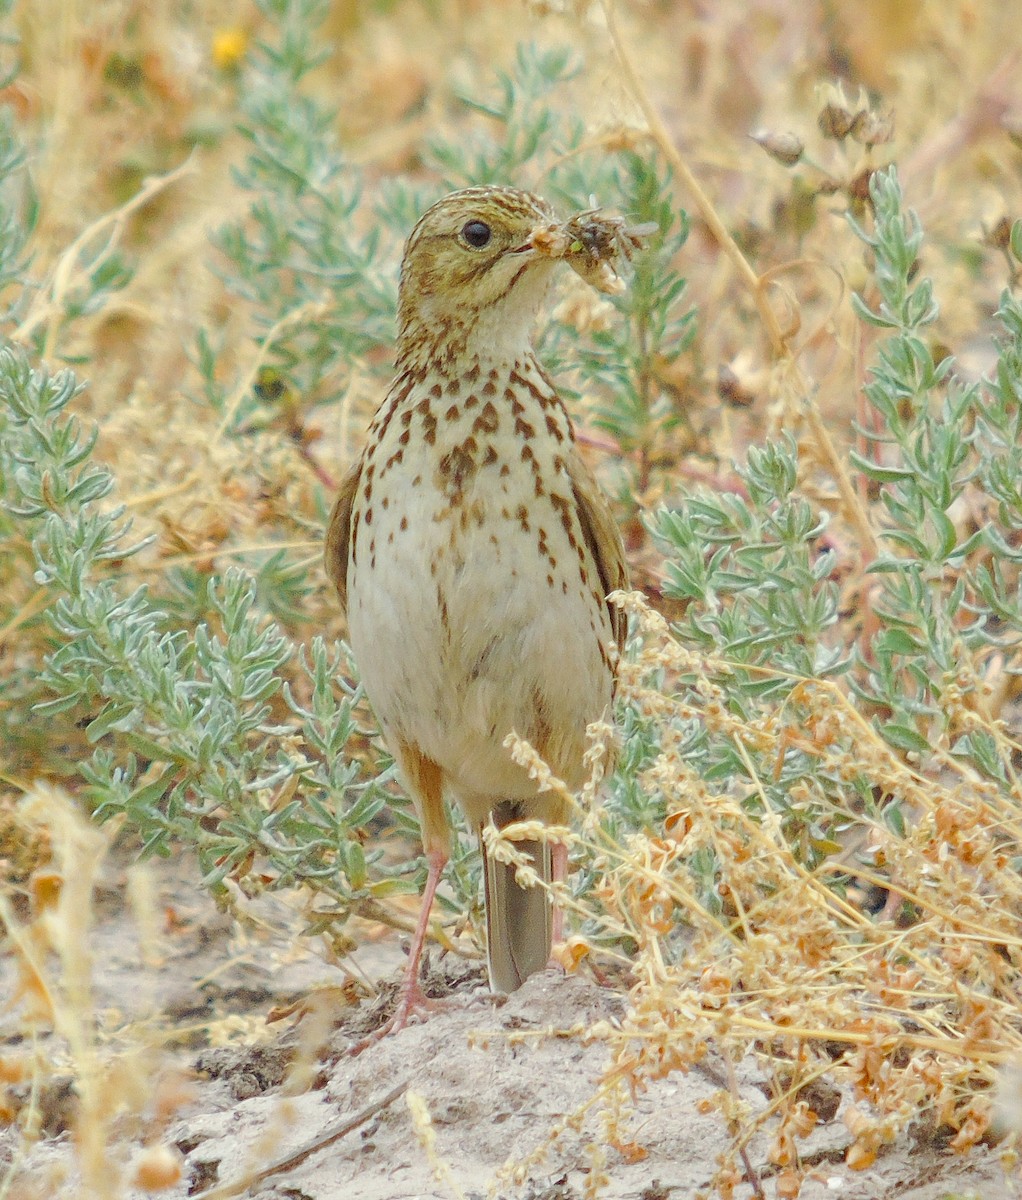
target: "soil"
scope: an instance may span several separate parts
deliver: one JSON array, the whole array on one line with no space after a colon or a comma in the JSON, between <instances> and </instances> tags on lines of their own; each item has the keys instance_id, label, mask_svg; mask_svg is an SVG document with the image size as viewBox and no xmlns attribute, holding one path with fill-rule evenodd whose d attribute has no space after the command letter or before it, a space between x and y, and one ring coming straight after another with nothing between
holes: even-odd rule
<instances>
[{"instance_id":1,"label":"soil","mask_svg":"<svg viewBox=\"0 0 1022 1200\"><path fill-rule=\"evenodd\" d=\"M610 1200L679 1200L707 1191L732 1138L718 1113L703 1104L728 1085L724 1063L715 1062L659 1080L625 1106L615 1127L606 1103L593 1102L608 1064L607 1045L584 1031L622 1016L628 994L584 976L544 972L507 999L488 995L481 966L435 952L426 979L428 991L444 997L426 1018L353 1054L393 1000L402 960L399 936L374 934L342 967L325 963L295 931L298 917L279 896L262 899L259 922L246 927L218 912L184 863L154 867L151 878L163 924L158 955L142 944L124 897L122 868L99 896L92 940L94 1025L106 1062L135 1063L135 1076L110 1070L111 1086L124 1088L123 1102L105 1127L105 1186L111 1198L256 1196L265 1200L365 1200L452 1196L576 1200L595 1194ZM961 1157L931 1143L908 1139L887 1148L868 1170L853 1172L842 1161L850 1138L841 1117L850 1097L827 1085L813 1105L826 1118L799 1147L810 1172L799 1195L806 1198L930 1200L1017 1197L1020 1186L1004 1174L996 1149L981 1147ZM53 1035L42 1047L53 1069L40 1080L40 1138L28 1142L21 1133L31 1084L8 1084L5 1110L15 1118L0 1131L0 1177L11 1200L86 1196L73 1132L81 1106L65 1046ZM166 1146L181 1169L178 1182L155 1193L131 1185L146 1143ZM768 1106L769 1087L750 1058L735 1069L741 1102L754 1114ZM746 1154L766 1196L779 1195L766 1134L752 1138ZM24 1013L6 1004L0 1020L1 1061L25 1046ZM10 957L0 963L0 995L14 995L16 965ZM375 998L352 1004L358 978L380 981ZM732 1193L740 1199L755 1194L745 1180Z\"/></svg>"}]
</instances>

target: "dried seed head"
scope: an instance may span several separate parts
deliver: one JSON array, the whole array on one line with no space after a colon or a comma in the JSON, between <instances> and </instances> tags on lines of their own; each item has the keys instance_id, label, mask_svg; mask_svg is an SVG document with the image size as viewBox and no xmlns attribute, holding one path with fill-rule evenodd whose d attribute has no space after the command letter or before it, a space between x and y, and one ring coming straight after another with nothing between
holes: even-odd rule
<instances>
[{"instance_id":1,"label":"dried seed head","mask_svg":"<svg viewBox=\"0 0 1022 1200\"><path fill-rule=\"evenodd\" d=\"M733 407L744 408L750 407L755 401L755 394L744 386L737 372L728 363L722 363L718 369L717 392L719 398L725 403Z\"/></svg>"},{"instance_id":2,"label":"dried seed head","mask_svg":"<svg viewBox=\"0 0 1022 1200\"><path fill-rule=\"evenodd\" d=\"M870 109L857 112L851 124L850 136L861 144L869 146L885 144L892 140L894 135L894 126L893 113L881 114Z\"/></svg>"},{"instance_id":3,"label":"dried seed head","mask_svg":"<svg viewBox=\"0 0 1022 1200\"><path fill-rule=\"evenodd\" d=\"M843 140L850 132L854 121L855 115L842 105L828 102L821 110L818 117L818 126L824 137L834 140Z\"/></svg>"},{"instance_id":4,"label":"dried seed head","mask_svg":"<svg viewBox=\"0 0 1022 1200\"><path fill-rule=\"evenodd\" d=\"M849 100L841 83L826 83L820 90L823 103L818 118L818 125L823 136L835 140L842 140L850 134L856 116L868 112L870 107L867 93L860 87L857 99Z\"/></svg>"},{"instance_id":5,"label":"dried seed head","mask_svg":"<svg viewBox=\"0 0 1022 1200\"><path fill-rule=\"evenodd\" d=\"M875 169L871 167L867 167L858 174L847 186L847 194L853 205L853 211L860 211L871 202L869 190L869 184Z\"/></svg>"},{"instance_id":6,"label":"dried seed head","mask_svg":"<svg viewBox=\"0 0 1022 1200\"><path fill-rule=\"evenodd\" d=\"M750 134L751 139L759 145L775 160L786 166L793 166L801 160L804 152L804 144L794 133L775 133L765 130L760 130Z\"/></svg>"},{"instance_id":7,"label":"dried seed head","mask_svg":"<svg viewBox=\"0 0 1022 1200\"><path fill-rule=\"evenodd\" d=\"M1007 250L1010 246L1012 227L1012 222L1008 217L1002 216L991 228L985 231L983 240L989 245L1002 250Z\"/></svg>"}]
</instances>

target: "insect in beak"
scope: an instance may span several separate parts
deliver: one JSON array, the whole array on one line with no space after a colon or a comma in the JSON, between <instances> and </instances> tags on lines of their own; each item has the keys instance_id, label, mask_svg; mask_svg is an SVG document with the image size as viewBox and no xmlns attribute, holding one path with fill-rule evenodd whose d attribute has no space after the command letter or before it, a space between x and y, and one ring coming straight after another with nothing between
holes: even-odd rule
<instances>
[{"instance_id":1,"label":"insect in beak","mask_svg":"<svg viewBox=\"0 0 1022 1200\"><path fill-rule=\"evenodd\" d=\"M532 252L545 259L566 261L579 276L599 291L613 295L625 290L621 272L630 272L633 256L659 228L654 222L630 226L621 218L604 216L599 209L592 209L578 214L566 222L538 224L531 232L526 242L510 252L517 254Z\"/></svg>"}]
</instances>

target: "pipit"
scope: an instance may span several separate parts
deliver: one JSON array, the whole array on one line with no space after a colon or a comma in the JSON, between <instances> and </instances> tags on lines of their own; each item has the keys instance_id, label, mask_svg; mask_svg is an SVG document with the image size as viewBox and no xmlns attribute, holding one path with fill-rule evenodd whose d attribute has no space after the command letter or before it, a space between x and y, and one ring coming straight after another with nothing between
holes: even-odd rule
<instances>
[{"instance_id":1,"label":"pipit","mask_svg":"<svg viewBox=\"0 0 1022 1200\"><path fill-rule=\"evenodd\" d=\"M587 213L563 223L538 196L506 188L478 187L450 194L425 212L407 242L401 270L396 376L370 427L363 452L344 483L330 519L325 562L347 612L350 641L365 689L418 814L429 873L400 1006L390 1028L400 1028L413 1008L425 1004L418 985L418 963L434 895L451 847L444 797L457 801L474 830L526 819L561 825L568 818L562 799L541 791L503 744L512 730L527 740L569 788L583 783L587 725L606 716L613 698L616 656L624 637L623 618L606 597L628 583L621 537L597 483L578 451L568 413L532 350L531 333L553 272L562 259L600 290L621 290L615 267L649 229L628 230L622 221ZM553 931L560 928L545 889L520 885L514 869L483 852L489 975L492 989L510 993L549 961ZM565 880L566 848L536 840L515 843L544 881Z\"/></svg>"}]
</instances>

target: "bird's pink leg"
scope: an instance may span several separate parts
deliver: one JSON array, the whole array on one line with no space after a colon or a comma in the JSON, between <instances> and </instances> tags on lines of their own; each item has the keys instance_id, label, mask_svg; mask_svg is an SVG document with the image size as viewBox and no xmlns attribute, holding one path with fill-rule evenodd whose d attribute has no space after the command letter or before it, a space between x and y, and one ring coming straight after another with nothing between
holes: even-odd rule
<instances>
[{"instance_id":1,"label":"bird's pink leg","mask_svg":"<svg viewBox=\"0 0 1022 1200\"><path fill-rule=\"evenodd\" d=\"M437 1007L423 992L419 982L419 968L434 899L444 869L449 859L449 831L443 804L442 774L438 765L424 756L415 747L398 744L396 755L411 793L416 802L428 865L428 874L398 1005L393 1016L379 1029L352 1048L350 1054L355 1055L384 1037L403 1028L412 1014Z\"/></svg>"},{"instance_id":2,"label":"bird's pink leg","mask_svg":"<svg viewBox=\"0 0 1022 1200\"><path fill-rule=\"evenodd\" d=\"M428 928L433 902L448 856L445 852L435 849L427 853L428 874L404 980L401 987L398 1004L393 1016L371 1034L354 1045L348 1052L352 1056L356 1056L385 1037L402 1029L414 1013L431 1010L437 1006L423 991L419 982L419 966Z\"/></svg>"},{"instance_id":3,"label":"bird's pink leg","mask_svg":"<svg viewBox=\"0 0 1022 1200\"><path fill-rule=\"evenodd\" d=\"M449 856L439 850L433 850L427 853L428 875L422 898L419 916L410 951L410 957L401 991L400 1001L394 1017L384 1032L395 1032L403 1028L411 1014L416 1011L433 1007L432 1003L422 990L419 981L419 967L435 894Z\"/></svg>"}]
</instances>

